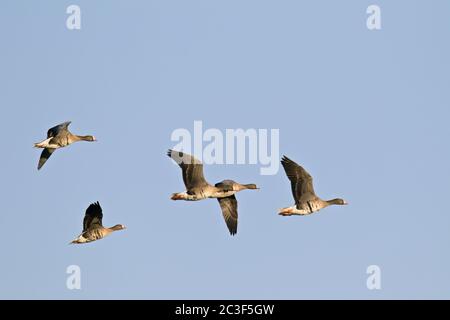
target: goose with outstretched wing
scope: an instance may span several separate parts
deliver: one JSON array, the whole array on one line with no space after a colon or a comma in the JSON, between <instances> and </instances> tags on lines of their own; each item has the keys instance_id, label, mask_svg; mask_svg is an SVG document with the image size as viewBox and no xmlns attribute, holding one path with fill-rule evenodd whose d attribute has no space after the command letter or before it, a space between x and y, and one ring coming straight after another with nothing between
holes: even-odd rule
<instances>
[{"instance_id":1,"label":"goose with outstretched wing","mask_svg":"<svg viewBox=\"0 0 450 320\"><path fill-rule=\"evenodd\" d=\"M300 215L308 215L314 213L331 205L347 205L346 201L339 198L326 201L318 197L315 193L313 185L313 178L304 168L285 156L281 160L282 165L291 184L292 193L295 200L295 206L280 209L279 214L283 216Z\"/></svg>"},{"instance_id":2,"label":"goose with outstretched wing","mask_svg":"<svg viewBox=\"0 0 450 320\"><path fill-rule=\"evenodd\" d=\"M83 230L81 234L76 239L71 242L71 244L82 244L91 242L99 240L107 236L116 231L126 229L125 225L119 224L112 227L108 228L103 227L102 222L103 216L103 212L99 202L91 204L87 209L83 221Z\"/></svg>"},{"instance_id":3,"label":"goose with outstretched wing","mask_svg":"<svg viewBox=\"0 0 450 320\"><path fill-rule=\"evenodd\" d=\"M91 142L96 141L95 137L91 135L83 136L75 135L70 132L68 128L71 123L70 121L58 125L49 129L47 133L47 139L40 142L34 144L34 147L44 149L41 154L38 165L38 170L40 170L56 149L63 148L75 142L82 141L87 141Z\"/></svg>"},{"instance_id":4,"label":"goose with outstretched wing","mask_svg":"<svg viewBox=\"0 0 450 320\"><path fill-rule=\"evenodd\" d=\"M206 180L203 173L203 163L191 155L179 151L169 150L167 154L172 159L181 167L182 171L183 180L186 188L186 192L174 193L170 199L174 200L197 201L210 198L214 198L218 199L224 219L231 235L237 234L238 218L238 203L235 194L243 190L254 190L259 188L254 184L241 184L231 180L225 180L214 185L209 184Z\"/></svg>"}]
</instances>

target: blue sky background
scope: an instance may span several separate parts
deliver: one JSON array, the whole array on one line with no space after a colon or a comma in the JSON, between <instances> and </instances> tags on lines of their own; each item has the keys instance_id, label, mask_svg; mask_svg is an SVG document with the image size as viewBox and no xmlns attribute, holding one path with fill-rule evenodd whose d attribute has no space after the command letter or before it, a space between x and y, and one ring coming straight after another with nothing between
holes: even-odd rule
<instances>
[{"instance_id":1,"label":"blue sky background","mask_svg":"<svg viewBox=\"0 0 450 320\"><path fill-rule=\"evenodd\" d=\"M449 110L450 3L446 1L358 1L265 1L257 0L197 1L9 1L0 1L0 132L3 143L0 188L0 298L108 299L113 298L170 299L431 298L450 298L449 218L448 199L450 188ZM165 156L173 129L184 128L192 130L194 120L202 120L205 128L280 128L280 151L305 166L315 178L316 192L325 199L341 196L352 204L346 207L331 207L314 216L282 218L276 214L278 208L292 204L289 182L281 170L276 176L259 176L259 166L217 165L204 168L211 183L227 178L260 184L261 191L240 193L239 234L230 238L215 200L187 203L169 201L170 193L184 190L179 169ZM98 144L80 143L55 153L40 173L36 169L40 151L32 148L33 143L44 139L47 128L70 119L73 133L96 135ZM125 224L129 229L87 246L67 246L68 242L80 233L85 208L97 199L104 206L104 225ZM366 29L366 7L375 3L382 7L382 31L372 32ZM66 7L77 3L82 9L82 31L70 31L65 28ZM366 287L366 268L374 263L382 268L382 291L369 291ZM82 269L82 291L66 289L66 267L75 263Z\"/></svg>"}]
</instances>

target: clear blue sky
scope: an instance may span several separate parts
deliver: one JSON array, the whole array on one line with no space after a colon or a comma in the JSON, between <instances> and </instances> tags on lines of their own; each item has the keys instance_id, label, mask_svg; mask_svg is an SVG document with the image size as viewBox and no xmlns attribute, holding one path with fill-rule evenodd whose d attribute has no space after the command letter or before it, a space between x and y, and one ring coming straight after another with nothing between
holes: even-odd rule
<instances>
[{"instance_id":1,"label":"clear blue sky","mask_svg":"<svg viewBox=\"0 0 450 320\"><path fill-rule=\"evenodd\" d=\"M253 298L450 298L450 214L447 202L450 188L449 150L450 5L449 1L319 1L204 0L176 1L10 1L0 1L0 132L4 146L0 162L0 298L136 298L140 299ZM194 120L202 120L206 128L280 128L280 152L303 164L315 178L316 192L324 198L343 196L351 206L329 208L314 216L283 218L276 214L278 208L292 204L289 183L283 172L269 177L259 175L259 166L219 165L205 167L205 174L212 183L227 178L260 184L261 191L239 193L240 207L239 233L234 239L229 236L215 200L192 203L170 202L170 193L183 190L180 172L165 155L174 128L192 129ZM40 151L31 146L44 138L48 127L71 119L73 133L96 135L98 144L80 143L55 153L40 173L36 169ZM87 246L68 246L68 242L80 233L85 208L97 199L104 206L104 225L125 224L129 229ZM82 31L70 31L65 28L66 6L77 3L82 9ZM374 3L382 7L382 31L370 32L366 27L366 7ZM366 267L375 264L382 268L382 291L369 291L366 287ZM82 291L66 289L66 267L75 264L82 269Z\"/></svg>"}]
</instances>

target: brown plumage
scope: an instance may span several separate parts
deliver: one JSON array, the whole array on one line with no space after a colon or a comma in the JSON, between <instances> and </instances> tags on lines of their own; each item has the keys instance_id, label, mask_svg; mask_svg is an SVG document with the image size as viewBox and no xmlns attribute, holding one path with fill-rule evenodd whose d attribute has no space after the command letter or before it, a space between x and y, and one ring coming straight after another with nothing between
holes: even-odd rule
<instances>
[{"instance_id":1,"label":"brown plumage","mask_svg":"<svg viewBox=\"0 0 450 320\"><path fill-rule=\"evenodd\" d=\"M231 235L235 235L237 233L238 219L238 203L236 198L235 195L231 195L231 196L223 198L218 198L218 199L221 209L223 217Z\"/></svg>"},{"instance_id":2,"label":"brown plumage","mask_svg":"<svg viewBox=\"0 0 450 320\"><path fill-rule=\"evenodd\" d=\"M236 193L243 190L251 190L258 189L255 184L241 184L231 180L225 180L214 185L209 184L204 177L203 170L203 164L199 160L192 156L183 152L169 150L167 154L171 158L181 167L182 171L183 180L186 188L186 192L178 193L174 193L170 199L174 200L197 201L209 198L217 198L221 208L224 219L231 235L235 235L237 231L238 220L237 201L235 197Z\"/></svg>"},{"instance_id":3,"label":"brown plumage","mask_svg":"<svg viewBox=\"0 0 450 320\"><path fill-rule=\"evenodd\" d=\"M342 199L335 199L326 201L319 198L315 193L313 185L313 178L304 168L285 156L280 160L287 175L291 183L292 194L295 200L295 205L291 207L280 209L279 214L284 216L297 215L307 215L318 211L331 205L347 205L346 201Z\"/></svg>"},{"instance_id":4,"label":"brown plumage","mask_svg":"<svg viewBox=\"0 0 450 320\"><path fill-rule=\"evenodd\" d=\"M96 141L95 137L90 135L86 136L80 136L72 134L68 129L71 122L65 122L48 130L46 139L34 145L37 148L43 148L40 159L38 165L38 170L40 170L56 149L62 148L67 146L75 142L82 141L87 141L91 142Z\"/></svg>"},{"instance_id":5,"label":"brown plumage","mask_svg":"<svg viewBox=\"0 0 450 320\"><path fill-rule=\"evenodd\" d=\"M103 214L102 209L98 201L92 204L87 208L83 222L83 230L81 235L71 242L71 244L80 244L87 243L101 239L107 236L113 232L125 229L125 226L119 224L112 227L108 228L103 227L102 222Z\"/></svg>"}]
</instances>

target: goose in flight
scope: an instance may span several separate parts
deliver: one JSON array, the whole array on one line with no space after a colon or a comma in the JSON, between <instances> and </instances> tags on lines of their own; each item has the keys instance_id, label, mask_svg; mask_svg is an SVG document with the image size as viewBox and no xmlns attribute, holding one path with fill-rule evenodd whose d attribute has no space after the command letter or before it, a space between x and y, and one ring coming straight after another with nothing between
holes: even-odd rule
<instances>
[{"instance_id":1,"label":"goose in flight","mask_svg":"<svg viewBox=\"0 0 450 320\"><path fill-rule=\"evenodd\" d=\"M295 200L295 206L280 209L279 214L283 216L300 215L308 215L318 211L331 205L347 205L346 201L342 199L335 199L326 201L321 199L315 194L313 186L313 178L305 169L285 156L280 160L291 183L292 193Z\"/></svg>"},{"instance_id":2,"label":"goose in flight","mask_svg":"<svg viewBox=\"0 0 450 320\"><path fill-rule=\"evenodd\" d=\"M110 228L103 227L102 222L103 215L101 205L97 202L92 204L87 208L83 222L83 230L81 235L71 242L71 244L81 244L88 243L94 241L99 240L111 234L112 232L122 230L127 228L123 224L118 224Z\"/></svg>"},{"instance_id":3,"label":"goose in flight","mask_svg":"<svg viewBox=\"0 0 450 320\"><path fill-rule=\"evenodd\" d=\"M209 184L205 179L203 173L203 164L196 158L188 154L179 151L169 150L167 154L172 159L181 167L182 171L183 180L186 188L186 192L174 193L170 199L174 200L197 201L209 198L217 198L221 208L224 219L231 235L237 234L238 218L238 203L235 194L240 191L249 189L250 190L258 189L255 184L240 184L231 180L225 180L214 185Z\"/></svg>"},{"instance_id":4,"label":"goose in flight","mask_svg":"<svg viewBox=\"0 0 450 320\"><path fill-rule=\"evenodd\" d=\"M41 154L38 165L38 169L39 171L56 149L62 148L67 146L75 142L80 141L88 141L90 142L97 141L95 137L90 135L84 136L80 136L72 134L68 129L71 122L69 121L56 126L48 130L46 139L34 145L37 148L42 148L44 149Z\"/></svg>"}]
</instances>

